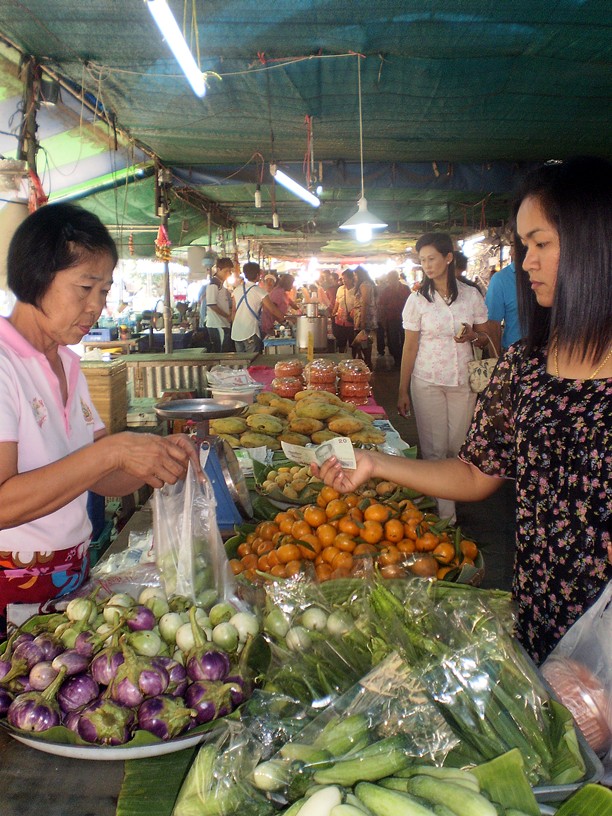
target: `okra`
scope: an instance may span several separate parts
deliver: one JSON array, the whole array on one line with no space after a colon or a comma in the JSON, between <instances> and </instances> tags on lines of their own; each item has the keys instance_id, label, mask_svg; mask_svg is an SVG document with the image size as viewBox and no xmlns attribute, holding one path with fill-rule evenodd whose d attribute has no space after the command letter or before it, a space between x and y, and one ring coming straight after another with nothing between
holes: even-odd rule
<instances>
[{"instance_id":1,"label":"okra","mask_svg":"<svg viewBox=\"0 0 612 816\"><path fill-rule=\"evenodd\" d=\"M497 810L491 802L480 794L453 783L422 775L414 777L408 780L408 791L412 794L435 804L442 804L447 806L459 816L497 816Z\"/></svg>"},{"instance_id":2,"label":"okra","mask_svg":"<svg viewBox=\"0 0 612 816\"><path fill-rule=\"evenodd\" d=\"M408 794L390 790L367 782L361 782L355 787L355 792L358 797L375 816L432 816L432 811L421 804Z\"/></svg>"},{"instance_id":3,"label":"okra","mask_svg":"<svg viewBox=\"0 0 612 816\"><path fill-rule=\"evenodd\" d=\"M411 760L405 739L399 735L383 739L367 747L353 758L347 759L341 759L329 767L317 770L314 775L314 781L320 784L338 784L348 787L360 781L376 781L384 777L391 776L397 771L406 767Z\"/></svg>"}]
</instances>

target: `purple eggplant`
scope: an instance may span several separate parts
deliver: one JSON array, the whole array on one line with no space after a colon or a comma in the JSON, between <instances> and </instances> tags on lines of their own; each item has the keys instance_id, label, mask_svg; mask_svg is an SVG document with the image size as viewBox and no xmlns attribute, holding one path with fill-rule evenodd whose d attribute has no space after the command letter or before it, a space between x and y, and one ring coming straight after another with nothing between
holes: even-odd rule
<instances>
[{"instance_id":1,"label":"purple eggplant","mask_svg":"<svg viewBox=\"0 0 612 816\"><path fill-rule=\"evenodd\" d=\"M42 691L48 687L58 675L59 670L53 667L52 662L48 660L44 660L32 667L28 676L29 684L32 690Z\"/></svg>"},{"instance_id":2,"label":"purple eggplant","mask_svg":"<svg viewBox=\"0 0 612 816\"><path fill-rule=\"evenodd\" d=\"M185 707L183 700L167 695L160 695L146 700L139 706L137 715L139 728L150 732L162 740L170 739L186 731L197 716L197 710Z\"/></svg>"},{"instance_id":3,"label":"purple eggplant","mask_svg":"<svg viewBox=\"0 0 612 816\"><path fill-rule=\"evenodd\" d=\"M76 638L74 648L79 653L91 658L101 650L107 640L112 639L116 632L120 631L124 624L122 619L117 625L108 631L102 634L95 631L86 630L79 633Z\"/></svg>"},{"instance_id":4,"label":"purple eggplant","mask_svg":"<svg viewBox=\"0 0 612 816\"><path fill-rule=\"evenodd\" d=\"M185 667L177 661L172 658L164 656L154 657L152 661L155 665L160 665L165 669L168 674L169 680L165 693L174 697L182 697L190 681L189 680Z\"/></svg>"},{"instance_id":5,"label":"purple eggplant","mask_svg":"<svg viewBox=\"0 0 612 816\"><path fill-rule=\"evenodd\" d=\"M222 681L228 674L230 667L230 659L226 653L215 648L211 647L196 619L197 607L193 606L189 612L190 621L195 645L187 655L186 664L187 674L192 681Z\"/></svg>"},{"instance_id":6,"label":"purple eggplant","mask_svg":"<svg viewBox=\"0 0 612 816\"><path fill-rule=\"evenodd\" d=\"M7 712L7 719L10 725L25 731L36 732L42 732L60 724L60 709L56 699L56 695L65 677L66 669L62 667L54 681L43 691L33 691L24 693L17 696L10 705Z\"/></svg>"},{"instance_id":7,"label":"purple eggplant","mask_svg":"<svg viewBox=\"0 0 612 816\"><path fill-rule=\"evenodd\" d=\"M109 698L122 705L136 707L142 703L144 699L165 693L169 682L168 673L163 666L151 659L140 656L130 648L124 637L121 639L121 645L124 661L119 667L108 688Z\"/></svg>"},{"instance_id":8,"label":"purple eggplant","mask_svg":"<svg viewBox=\"0 0 612 816\"><path fill-rule=\"evenodd\" d=\"M189 685L185 693L184 698L186 705L197 712L196 719L199 724L206 723L230 713L232 709L231 694L231 685L213 681L209 682L201 681L195 681Z\"/></svg>"},{"instance_id":9,"label":"purple eggplant","mask_svg":"<svg viewBox=\"0 0 612 816\"><path fill-rule=\"evenodd\" d=\"M42 651L43 655L42 660L47 661L52 661L57 656L65 650L64 645L55 637L49 633L41 633L34 638L33 643L37 645Z\"/></svg>"},{"instance_id":10,"label":"purple eggplant","mask_svg":"<svg viewBox=\"0 0 612 816\"><path fill-rule=\"evenodd\" d=\"M13 695L8 692L7 690L0 688L0 716L4 716L7 712L13 700Z\"/></svg>"},{"instance_id":11,"label":"purple eggplant","mask_svg":"<svg viewBox=\"0 0 612 816\"><path fill-rule=\"evenodd\" d=\"M135 720L134 710L104 698L99 698L83 709L80 713L78 724L78 734L87 742L103 745L121 745L129 741Z\"/></svg>"},{"instance_id":12,"label":"purple eggplant","mask_svg":"<svg viewBox=\"0 0 612 816\"><path fill-rule=\"evenodd\" d=\"M53 659L52 666L59 670L65 666L67 676L75 675L86 671L89 665L89 658L73 649L68 649Z\"/></svg>"},{"instance_id":13,"label":"purple eggplant","mask_svg":"<svg viewBox=\"0 0 612 816\"><path fill-rule=\"evenodd\" d=\"M154 614L151 609L143 605L136 605L126 612L126 624L132 631L151 630L155 627L157 621Z\"/></svg>"},{"instance_id":14,"label":"purple eggplant","mask_svg":"<svg viewBox=\"0 0 612 816\"><path fill-rule=\"evenodd\" d=\"M96 655L93 659L90 666L90 671L95 681L101 685L108 686L115 676L120 665L125 661L122 652L116 647L107 647Z\"/></svg>"},{"instance_id":15,"label":"purple eggplant","mask_svg":"<svg viewBox=\"0 0 612 816\"><path fill-rule=\"evenodd\" d=\"M12 652L10 667L9 671L4 674L1 681L2 685L6 685L12 680L23 675L27 675L33 666L43 660L44 658L42 649L34 643L33 637L31 640L20 640L14 648Z\"/></svg>"},{"instance_id":16,"label":"purple eggplant","mask_svg":"<svg viewBox=\"0 0 612 816\"><path fill-rule=\"evenodd\" d=\"M71 711L66 713L65 713L62 719L62 724L68 729L73 732L77 734L79 733L78 728L80 717L80 711Z\"/></svg>"},{"instance_id":17,"label":"purple eggplant","mask_svg":"<svg viewBox=\"0 0 612 816\"><path fill-rule=\"evenodd\" d=\"M98 697L100 690L98 685L91 675L83 673L71 676L62 685L57 696L58 701L63 712L75 711L94 701Z\"/></svg>"}]
</instances>

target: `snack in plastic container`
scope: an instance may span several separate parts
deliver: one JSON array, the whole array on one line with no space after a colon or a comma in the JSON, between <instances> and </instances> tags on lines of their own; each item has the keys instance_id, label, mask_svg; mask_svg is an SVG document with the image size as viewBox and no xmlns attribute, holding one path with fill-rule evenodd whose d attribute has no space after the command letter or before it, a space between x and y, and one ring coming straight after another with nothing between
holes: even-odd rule
<instances>
[{"instance_id":1,"label":"snack in plastic container","mask_svg":"<svg viewBox=\"0 0 612 816\"><path fill-rule=\"evenodd\" d=\"M286 376L288 377L278 377L273 379L271 385L271 390L278 396L285 398L293 399L297 393L303 389L304 385L303 380L299 377Z\"/></svg>"},{"instance_id":2,"label":"snack in plastic container","mask_svg":"<svg viewBox=\"0 0 612 816\"><path fill-rule=\"evenodd\" d=\"M279 361L275 364L274 369L275 376L280 378L285 377L301 377L303 372L303 365L301 361L296 359L292 360Z\"/></svg>"},{"instance_id":3,"label":"snack in plastic container","mask_svg":"<svg viewBox=\"0 0 612 816\"><path fill-rule=\"evenodd\" d=\"M587 666L574 660L554 657L549 659L542 667L542 673L560 700L572 714L586 740L595 753L602 755L612 748L612 702L604 686Z\"/></svg>"},{"instance_id":4,"label":"snack in plastic container","mask_svg":"<svg viewBox=\"0 0 612 816\"><path fill-rule=\"evenodd\" d=\"M371 394L371 389L368 382L347 382L341 381L338 390L339 396L346 402L350 402L356 405L366 405Z\"/></svg>"},{"instance_id":5,"label":"snack in plastic container","mask_svg":"<svg viewBox=\"0 0 612 816\"><path fill-rule=\"evenodd\" d=\"M370 381L371 377L371 372L369 368L363 360L356 359L354 360L344 360L338 364L338 372L341 382L359 382L366 383Z\"/></svg>"},{"instance_id":6,"label":"snack in plastic container","mask_svg":"<svg viewBox=\"0 0 612 816\"><path fill-rule=\"evenodd\" d=\"M315 384L326 384L335 386L336 378L336 366L332 361L324 359L318 358L307 364L304 368L304 377L308 386L311 387Z\"/></svg>"}]
</instances>

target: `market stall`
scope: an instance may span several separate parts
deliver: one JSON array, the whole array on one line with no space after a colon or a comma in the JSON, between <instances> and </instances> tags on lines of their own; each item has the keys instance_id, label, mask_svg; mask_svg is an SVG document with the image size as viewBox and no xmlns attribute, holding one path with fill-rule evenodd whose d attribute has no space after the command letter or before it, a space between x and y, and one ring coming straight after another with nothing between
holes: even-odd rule
<instances>
[{"instance_id":1,"label":"market stall","mask_svg":"<svg viewBox=\"0 0 612 816\"><path fill-rule=\"evenodd\" d=\"M343 358L325 359L309 370L305 359L290 357L276 369L255 358L248 374L264 388L232 428L211 423L211 431L255 451L264 435L272 457L253 465L252 498L265 500L252 524L240 524L223 547L233 578L225 577L232 592L227 598L214 580L214 599L201 600L211 634L208 649L221 649L213 634L218 626L227 626L245 607L258 618L257 630L227 646L234 669L220 676L225 689L235 682L237 664L241 666L241 719L198 719L196 728L159 741L134 731L125 747L102 746L71 737L61 748L54 737L42 750L38 734L19 738L0 727L6 816L94 812L96 816L155 815L174 816L191 813L307 814L304 792L314 783L331 798L311 812L328 816L332 805L355 808L365 803L373 814L402 813L403 796L417 794L425 815L462 793L456 814L519 812L548 815L580 789L592 797L604 770L596 753L563 707L551 702L547 684L511 636L513 616L508 593L478 589L479 569L463 571L478 558L477 546L432 514L428 499L384 483L363 486L365 491L345 498L317 484L296 485L294 469L280 464L285 437L302 450L351 434L354 444L391 445L389 420L365 389L353 394L356 404L321 386L330 362L336 371ZM103 590L97 615L120 602L107 599L134 580L133 604L156 605L138 593L151 582L154 559L161 570L161 587L168 589L168 567L159 542L153 551L149 535L169 506L153 503L133 516L95 570ZM424 558L447 570L442 581L421 581L397 569ZM280 375L309 377L293 400L272 390ZM594 797L570 813L609 816ZM242 659L255 642L263 650L265 667ZM236 608L217 624L214 610L229 600ZM194 576L202 542L188 544ZM497 783L511 775L513 794ZM340 810L334 816L355 816L358 811ZM122 575L134 563L143 571ZM438 779L432 768L443 769L446 777ZM203 535L207 547L219 538ZM154 618L162 632L161 609ZM32 778L46 780L32 790ZM281 569L269 559L277 552ZM188 626L195 632L192 606ZM364 543L362 561L354 555ZM114 759L127 752L127 763Z\"/></svg>"}]
</instances>

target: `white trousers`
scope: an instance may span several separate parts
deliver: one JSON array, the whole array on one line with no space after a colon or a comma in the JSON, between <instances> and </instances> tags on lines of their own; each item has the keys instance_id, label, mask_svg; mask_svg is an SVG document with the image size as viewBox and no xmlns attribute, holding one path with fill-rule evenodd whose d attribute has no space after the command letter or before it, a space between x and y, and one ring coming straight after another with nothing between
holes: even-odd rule
<instances>
[{"instance_id":1,"label":"white trousers","mask_svg":"<svg viewBox=\"0 0 612 816\"><path fill-rule=\"evenodd\" d=\"M477 395L467 386L443 386L435 385L413 376L411 380L411 400L416 422L419 440L419 448L423 459L434 460L452 458L457 455L464 441L473 416ZM456 519L454 501L437 498L438 512L441 518L450 518L453 523Z\"/></svg>"}]
</instances>

